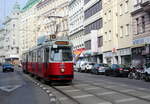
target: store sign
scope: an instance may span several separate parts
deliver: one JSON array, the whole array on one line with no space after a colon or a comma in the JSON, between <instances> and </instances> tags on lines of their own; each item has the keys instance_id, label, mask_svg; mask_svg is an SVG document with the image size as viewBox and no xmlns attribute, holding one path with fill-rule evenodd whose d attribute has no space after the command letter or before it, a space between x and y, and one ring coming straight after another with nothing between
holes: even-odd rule
<instances>
[{"instance_id":1,"label":"store sign","mask_svg":"<svg viewBox=\"0 0 150 104\"><path fill-rule=\"evenodd\" d=\"M145 38L141 38L134 40L133 39L133 43L134 45L141 44L150 43L150 37L143 37Z\"/></svg>"},{"instance_id":2,"label":"store sign","mask_svg":"<svg viewBox=\"0 0 150 104\"><path fill-rule=\"evenodd\" d=\"M131 53L131 52L130 48L126 48L126 49L117 50L119 51L119 55L123 56L124 55L130 55Z\"/></svg>"}]
</instances>

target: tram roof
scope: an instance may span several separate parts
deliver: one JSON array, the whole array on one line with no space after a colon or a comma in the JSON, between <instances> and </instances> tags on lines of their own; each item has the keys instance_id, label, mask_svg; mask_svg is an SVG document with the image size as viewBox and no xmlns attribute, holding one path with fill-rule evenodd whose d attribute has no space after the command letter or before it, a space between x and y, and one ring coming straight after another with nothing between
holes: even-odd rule
<instances>
[{"instance_id":1,"label":"tram roof","mask_svg":"<svg viewBox=\"0 0 150 104\"><path fill-rule=\"evenodd\" d=\"M29 49L30 50L25 51L24 53L28 52L39 49L40 48L48 46L53 46L51 45L55 44L56 41L68 41L70 46L72 46L71 42L68 40L56 40L52 41L46 42L45 43L35 46L34 47ZM65 45L63 46L67 46L69 45Z\"/></svg>"}]
</instances>

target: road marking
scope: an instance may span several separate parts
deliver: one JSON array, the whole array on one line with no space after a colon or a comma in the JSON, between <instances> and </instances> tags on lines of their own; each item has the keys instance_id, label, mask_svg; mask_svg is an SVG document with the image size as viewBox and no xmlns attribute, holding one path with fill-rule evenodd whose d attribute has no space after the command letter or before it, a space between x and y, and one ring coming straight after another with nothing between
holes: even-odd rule
<instances>
[{"instance_id":1,"label":"road marking","mask_svg":"<svg viewBox=\"0 0 150 104\"><path fill-rule=\"evenodd\" d=\"M96 95L105 95L117 93L112 91L110 92L99 93Z\"/></svg>"},{"instance_id":2,"label":"road marking","mask_svg":"<svg viewBox=\"0 0 150 104\"><path fill-rule=\"evenodd\" d=\"M75 85L78 86L87 86L89 84L77 84L79 85Z\"/></svg>"},{"instance_id":3,"label":"road marking","mask_svg":"<svg viewBox=\"0 0 150 104\"><path fill-rule=\"evenodd\" d=\"M139 97L146 98L150 98L150 95L145 95L147 96L141 96Z\"/></svg>"},{"instance_id":4,"label":"road marking","mask_svg":"<svg viewBox=\"0 0 150 104\"><path fill-rule=\"evenodd\" d=\"M105 87L108 88L116 87L118 86L112 85L108 86Z\"/></svg>"},{"instance_id":5,"label":"road marking","mask_svg":"<svg viewBox=\"0 0 150 104\"><path fill-rule=\"evenodd\" d=\"M121 90L121 92L125 92L136 91L132 89L127 89L125 90Z\"/></svg>"},{"instance_id":6,"label":"road marking","mask_svg":"<svg viewBox=\"0 0 150 104\"><path fill-rule=\"evenodd\" d=\"M79 91L81 90L65 90L65 92L74 92Z\"/></svg>"},{"instance_id":7,"label":"road marking","mask_svg":"<svg viewBox=\"0 0 150 104\"><path fill-rule=\"evenodd\" d=\"M10 92L22 86L23 85L8 85L6 86L1 86L0 89L7 92Z\"/></svg>"},{"instance_id":8,"label":"road marking","mask_svg":"<svg viewBox=\"0 0 150 104\"><path fill-rule=\"evenodd\" d=\"M84 90L89 90L100 89L98 87L94 87L92 88L88 88Z\"/></svg>"},{"instance_id":9,"label":"road marking","mask_svg":"<svg viewBox=\"0 0 150 104\"><path fill-rule=\"evenodd\" d=\"M127 102L132 101L138 100L137 99L137 98L128 98L124 99L114 101L117 103Z\"/></svg>"},{"instance_id":10,"label":"road marking","mask_svg":"<svg viewBox=\"0 0 150 104\"><path fill-rule=\"evenodd\" d=\"M86 95L74 96L74 98L81 98L90 97L94 95L88 94Z\"/></svg>"},{"instance_id":11,"label":"road marking","mask_svg":"<svg viewBox=\"0 0 150 104\"><path fill-rule=\"evenodd\" d=\"M110 102L103 102L101 103L97 103L100 104L113 104Z\"/></svg>"},{"instance_id":12,"label":"road marking","mask_svg":"<svg viewBox=\"0 0 150 104\"><path fill-rule=\"evenodd\" d=\"M61 98L58 99L60 100L65 100L69 99L65 97L61 97Z\"/></svg>"}]
</instances>

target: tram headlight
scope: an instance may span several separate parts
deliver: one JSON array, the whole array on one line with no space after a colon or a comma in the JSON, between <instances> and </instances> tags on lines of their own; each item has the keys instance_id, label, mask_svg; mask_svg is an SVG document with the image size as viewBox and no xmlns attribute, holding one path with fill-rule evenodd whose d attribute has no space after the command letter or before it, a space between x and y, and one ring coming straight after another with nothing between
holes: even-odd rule
<instances>
[{"instance_id":1,"label":"tram headlight","mask_svg":"<svg viewBox=\"0 0 150 104\"><path fill-rule=\"evenodd\" d=\"M64 73L65 71L65 69L61 69L61 72Z\"/></svg>"}]
</instances>

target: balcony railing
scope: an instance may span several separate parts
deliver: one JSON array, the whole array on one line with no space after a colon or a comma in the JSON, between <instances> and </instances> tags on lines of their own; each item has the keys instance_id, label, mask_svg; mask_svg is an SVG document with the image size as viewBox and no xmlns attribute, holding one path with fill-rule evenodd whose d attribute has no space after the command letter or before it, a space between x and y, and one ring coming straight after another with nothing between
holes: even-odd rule
<instances>
[{"instance_id":1,"label":"balcony railing","mask_svg":"<svg viewBox=\"0 0 150 104\"><path fill-rule=\"evenodd\" d=\"M141 3L141 7L142 7L144 11L149 12L150 12L150 0L142 0Z\"/></svg>"}]
</instances>

